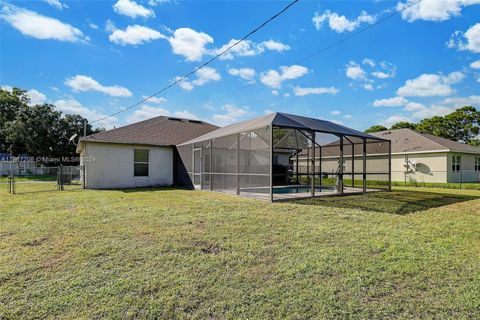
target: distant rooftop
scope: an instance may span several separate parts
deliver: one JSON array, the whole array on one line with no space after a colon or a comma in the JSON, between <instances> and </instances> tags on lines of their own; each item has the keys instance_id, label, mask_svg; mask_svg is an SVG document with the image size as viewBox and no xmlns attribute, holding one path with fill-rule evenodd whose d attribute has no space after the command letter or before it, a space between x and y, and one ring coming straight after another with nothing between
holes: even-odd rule
<instances>
[{"instance_id":1,"label":"distant rooftop","mask_svg":"<svg viewBox=\"0 0 480 320\"><path fill-rule=\"evenodd\" d=\"M402 129L390 130L372 133L372 135L385 139L392 140L392 153L417 152L429 152L427 151L436 152L440 151L449 152L456 152L480 154L480 148L469 145L451 140L427 134L417 132L413 130L404 128L406 129Z\"/></svg>"},{"instance_id":2,"label":"distant rooftop","mask_svg":"<svg viewBox=\"0 0 480 320\"><path fill-rule=\"evenodd\" d=\"M109 143L132 144L139 144L157 146L171 146L179 144L209 132L218 128L217 126L198 120L185 119L165 116L161 116L135 123L96 134L81 138L79 142L98 142Z\"/></svg>"}]
</instances>

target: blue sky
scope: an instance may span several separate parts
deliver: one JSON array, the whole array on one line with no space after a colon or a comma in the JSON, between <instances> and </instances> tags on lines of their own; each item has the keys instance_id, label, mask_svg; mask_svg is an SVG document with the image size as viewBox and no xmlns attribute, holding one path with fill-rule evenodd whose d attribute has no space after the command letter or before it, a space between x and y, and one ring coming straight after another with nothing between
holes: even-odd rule
<instances>
[{"instance_id":1,"label":"blue sky","mask_svg":"<svg viewBox=\"0 0 480 320\"><path fill-rule=\"evenodd\" d=\"M425 0L400 14L310 59L297 63L303 58L417 1L304 1L300 2L222 59L217 60L197 75L136 108L95 124L108 128L122 125L162 114L199 119L222 125L276 111L286 112L327 119L361 130L378 123L388 125L400 120L417 121L425 117L445 114L466 103L480 108L480 0ZM233 39L238 39L285 6L286 1L176 1L154 0L78 1L46 0L42 1L2 1L0 15L0 85L7 88L16 86L29 90L33 102L52 102L64 113L78 113L92 121L120 110L155 92L210 58Z\"/></svg>"}]
</instances>

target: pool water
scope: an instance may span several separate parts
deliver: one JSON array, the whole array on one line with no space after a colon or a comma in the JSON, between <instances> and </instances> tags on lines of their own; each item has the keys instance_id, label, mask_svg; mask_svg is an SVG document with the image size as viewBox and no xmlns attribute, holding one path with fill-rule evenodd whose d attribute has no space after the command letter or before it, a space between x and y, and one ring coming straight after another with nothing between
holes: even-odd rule
<instances>
[{"instance_id":1,"label":"pool water","mask_svg":"<svg viewBox=\"0 0 480 320\"><path fill-rule=\"evenodd\" d=\"M289 186L285 187L276 187L273 189L273 193L276 194L300 193L307 193L311 191L311 187L309 186ZM315 192L321 192L332 191L335 189L332 187L315 187Z\"/></svg>"}]
</instances>

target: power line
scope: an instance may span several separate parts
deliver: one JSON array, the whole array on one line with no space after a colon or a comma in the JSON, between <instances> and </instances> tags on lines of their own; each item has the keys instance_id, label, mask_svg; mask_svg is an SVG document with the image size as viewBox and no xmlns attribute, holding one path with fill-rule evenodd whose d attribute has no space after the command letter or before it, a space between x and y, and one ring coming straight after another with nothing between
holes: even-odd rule
<instances>
[{"instance_id":1,"label":"power line","mask_svg":"<svg viewBox=\"0 0 480 320\"><path fill-rule=\"evenodd\" d=\"M316 56L358 35L400 14L406 10L418 4L424 0L419 0L411 4L379 20L374 23L363 28L324 47L319 50L312 53L305 57L298 60L291 64L299 64ZM231 95L240 91L255 84L256 83L248 83L236 89L235 89L224 95L225 97Z\"/></svg>"},{"instance_id":2,"label":"power line","mask_svg":"<svg viewBox=\"0 0 480 320\"><path fill-rule=\"evenodd\" d=\"M109 118L117 115L133 108L164 92L165 91L188 78L190 76L194 74L201 69L205 67L214 61L218 58L226 53L236 46L243 42L252 35L257 32L269 23L278 17L300 0L294 0L277 13L268 19L260 25L248 33L239 40L234 43L221 52L217 54L208 60L185 75L177 79L173 82L155 93L145 98L138 102L123 109L112 114L98 119L92 122L92 124Z\"/></svg>"},{"instance_id":3,"label":"power line","mask_svg":"<svg viewBox=\"0 0 480 320\"><path fill-rule=\"evenodd\" d=\"M336 46L372 28L394 17L408 9L418 4L424 0L419 0L415 2L379 20L374 23L363 28L342 38L323 48L295 62L294 64L302 63L303 62Z\"/></svg>"}]
</instances>

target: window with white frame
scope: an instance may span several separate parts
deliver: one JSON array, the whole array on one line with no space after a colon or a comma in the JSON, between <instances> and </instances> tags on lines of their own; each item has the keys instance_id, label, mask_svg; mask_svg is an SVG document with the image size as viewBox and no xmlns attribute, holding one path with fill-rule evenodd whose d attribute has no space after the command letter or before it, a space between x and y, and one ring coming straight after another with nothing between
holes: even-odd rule
<instances>
[{"instance_id":1,"label":"window with white frame","mask_svg":"<svg viewBox=\"0 0 480 320\"><path fill-rule=\"evenodd\" d=\"M459 172L461 169L461 156L459 155L453 155L452 158L452 171L457 172Z\"/></svg>"},{"instance_id":2,"label":"window with white frame","mask_svg":"<svg viewBox=\"0 0 480 320\"><path fill-rule=\"evenodd\" d=\"M137 177L144 177L149 175L149 150L147 149L134 149L134 176Z\"/></svg>"},{"instance_id":3,"label":"window with white frame","mask_svg":"<svg viewBox=\"0 0 480 320\"><path fill-rule=\"evenodd\" d=\"M476 156L478 157L475 157L475 171L480 171L480 156Z\"/></svg>"}]
</instances>

